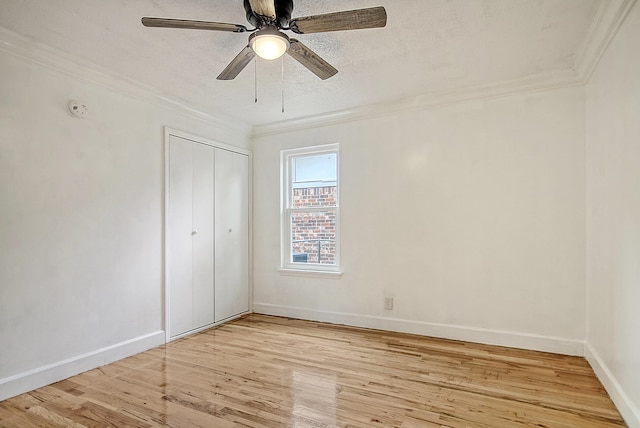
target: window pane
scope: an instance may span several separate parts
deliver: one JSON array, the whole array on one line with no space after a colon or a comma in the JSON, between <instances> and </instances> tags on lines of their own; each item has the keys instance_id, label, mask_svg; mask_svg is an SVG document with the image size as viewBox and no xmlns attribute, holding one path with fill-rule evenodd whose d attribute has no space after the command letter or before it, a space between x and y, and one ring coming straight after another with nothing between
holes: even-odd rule
<instances>
[{"instance_id":1,"label":"window pane","mask_svg":"<svg viewBox=\"0 0 640 428\"><path fill-rule=\"evenodd\" d=\"M313 187L304 187L292 189L292 208L318 207L335 207L337 202L337 188L335 184L331 186Z\"/></svg>"},{"instance_id":2,"label":"window pane","mask_svg":"<svg viewBox=\"0 0 640 428\"><path fill-rule=\"evenodd\" d=\"M292 158L292 183L294 188L303 187L316 187L326 185L336 185L337 175L337 153L326 153L319 155L299 156Z\"/></svg>"},{"instance_id":3,"label":"window pane","mask_svg":"<svg viewBox=\"0 0 640 428\"><path fill-rule=\"evenodd\" d=\"M336 265L336 212L333 210L326 211L310 212L292 212L290 222L292 243L291 262L296 263L313 263L329 265Z\"/></svg>"}]
</instances>

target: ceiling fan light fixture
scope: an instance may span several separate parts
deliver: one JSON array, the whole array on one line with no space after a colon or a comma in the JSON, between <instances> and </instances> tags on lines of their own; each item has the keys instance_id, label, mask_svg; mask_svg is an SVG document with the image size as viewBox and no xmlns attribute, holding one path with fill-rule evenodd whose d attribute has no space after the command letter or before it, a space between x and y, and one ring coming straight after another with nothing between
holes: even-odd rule
<instances>
[{"instance_id":1,"label":"ceiling fan light fixture","mask_svg":"<svg viewBox=\"0 0 640 428\"><path fill-rule=\"evenodd\" d=\"M289 48L290 44L289 38L283 33L273 28L264 28L251 35L249 42L250 46L259 57L268 60L273 60L281 57Z\"/></svg>"}]
</instances>

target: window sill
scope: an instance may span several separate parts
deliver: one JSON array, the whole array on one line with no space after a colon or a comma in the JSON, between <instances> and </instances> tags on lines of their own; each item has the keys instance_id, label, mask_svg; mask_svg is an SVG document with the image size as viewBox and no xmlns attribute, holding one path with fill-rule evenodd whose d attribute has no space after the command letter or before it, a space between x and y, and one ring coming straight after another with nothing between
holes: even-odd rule
<instances>
[{"instance_id":1,"label":"window sill","mask_svg":"<svg viewBox=\"0 0 640 428\"><path fill-rule=\"evenodd\" d=\"M319 278L324 278L339 279L342 275L343 272L339 271L327 271L295 269L279 269L278 271L280 275L291 276L314 277Z\"/></svg>"}]
</instances>

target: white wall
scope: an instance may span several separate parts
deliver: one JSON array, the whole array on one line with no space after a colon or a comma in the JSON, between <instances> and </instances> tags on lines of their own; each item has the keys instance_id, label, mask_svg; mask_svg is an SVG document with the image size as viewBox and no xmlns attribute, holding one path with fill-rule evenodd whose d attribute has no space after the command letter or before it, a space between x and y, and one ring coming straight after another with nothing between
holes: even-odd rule
<instances>
[{"instance_id":1,"label":"white wall","mask_svg":"<svg viewBox=\"0 0 640 428\"><path fill-rule=\"evenodd\" d=\"M254 311L268 313L561 352L582 354L585 312L585 265L584 90L579 87L465 103L422 111L395 113L366 120L255 138L254 149ZM279 150L335 142L340 143L342 258L344 274L340 279L285 276L278 273L280 248L279 223ZM396 299L393 312L382 309L385 295Z\"/></svg>"},{"instance_id":2,"label":"white wall","mask_svg":"<svg viewBox=\"0 0 640 428\"><path fill-rule=\"evenodd\" d=\"M247 147L248 138L240 133L223 129L149 102L137 99L0 51L0 400L14 394L163 342L163 226L164 164L163 125L181 129L225 143ZM89 105L90 112L86 119L73 118L66 110L68 101L76 98Z\"/></svg>"},{"instance_id":3,"label":"white wall","mask_svg":"<svg viewBox=\"0 0 640 428\"><path fill-rule=\"evenodd\" d=\"M587 279L588 301L587 355L630 427L640 427L640 53L640 6L635 4L589 81L586 92L587 154Z\"/></svg>"}]
</instances>

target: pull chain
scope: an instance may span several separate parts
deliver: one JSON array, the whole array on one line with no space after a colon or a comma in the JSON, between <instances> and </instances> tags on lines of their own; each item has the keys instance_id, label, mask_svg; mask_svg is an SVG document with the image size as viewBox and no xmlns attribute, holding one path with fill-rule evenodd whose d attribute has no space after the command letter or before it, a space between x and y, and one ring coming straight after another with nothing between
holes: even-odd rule
<instances>
[{"instance_id":1,"label":"pull chain","mask_svg":"<svg viewBox=\"0 0 640 428\"><path fill-rule=\"evenodd\" d=\"M285 111L285 99L284 80L284 55L282 56L281 77L281 84L282 90L281 94L282 100L282 113L286 112Z\"/></svg>"},{"instance_id":2,"label":"pull chain","mask_svg":"<svg viewBox=\"0 0 640 428\"><path fill-rule=\"evenodd\" d=\"M257 103L258 101L258 94L257 71L257 56L254 61L254 103Z\"/></svg>"}]
</instances>

